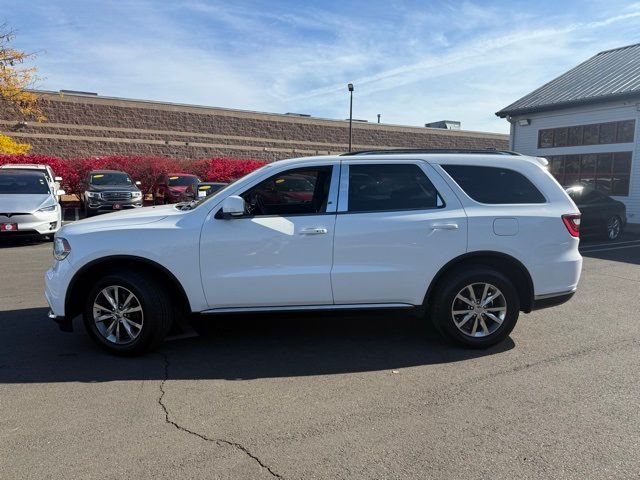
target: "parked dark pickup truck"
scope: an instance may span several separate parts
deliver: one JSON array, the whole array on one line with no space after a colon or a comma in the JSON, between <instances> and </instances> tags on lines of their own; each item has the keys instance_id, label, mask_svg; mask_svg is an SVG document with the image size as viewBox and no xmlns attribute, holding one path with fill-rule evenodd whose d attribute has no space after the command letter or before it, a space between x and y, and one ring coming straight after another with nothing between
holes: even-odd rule
<instances>
[{"instance_id":1,"label":"parked dark pickup truck","mask_svg":"<svg viewBox=\"0 0 640 480\"><path fill-rule=\"evenodd\" d=\"M133 208L142 207L143 203L143 196L138 186L140 182L133 182L128 174L120 171L106 170L96 170L89 173L86 181L87 189L83 194L81 200L82 206L86 211L87 218L101 212Z\"/></svg>"}]
</instances>

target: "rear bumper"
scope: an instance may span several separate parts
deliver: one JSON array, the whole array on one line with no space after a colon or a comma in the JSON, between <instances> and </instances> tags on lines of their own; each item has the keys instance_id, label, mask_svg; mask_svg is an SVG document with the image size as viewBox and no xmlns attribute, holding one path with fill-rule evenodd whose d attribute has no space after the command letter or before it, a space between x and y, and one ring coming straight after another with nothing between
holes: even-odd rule
<instances>
[{"instance_id":1,"label":"rear bumper","mask_svg":"<svg viewBox=\"0 0 640 480\"><path fill-rule=\"evenodd\" d=\"M560 305L570 300L574 296L576 289L570 291L536 296L533 303L532 310L538 310L552 307Z\"/></svg>"}]
</instances>

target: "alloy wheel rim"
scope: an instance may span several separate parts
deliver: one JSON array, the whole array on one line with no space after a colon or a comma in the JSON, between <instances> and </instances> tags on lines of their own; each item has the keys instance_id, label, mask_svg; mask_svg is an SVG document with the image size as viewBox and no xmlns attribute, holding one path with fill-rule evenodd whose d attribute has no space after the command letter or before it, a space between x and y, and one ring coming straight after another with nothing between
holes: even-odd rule
<instances>
[{"instance_id":1,"label":"alloy wheel rim","mask_svg":"<svg viewBox=\"0 0 640 480\"><path fill-rule=\"evenodd\" d=\"M619 236L620 232L620 222L618 218L614 217L609 220L607 227L608 229L608 234L610 239L615 239Z\"/></svg>"},{"instance_id":2,"label":"alloy wheel rim","mask_svg":"<svg viewBox=\"0 0 640 480\"><path fill-rule=\"evenodd\" d=\"M476 282L468 285L461 289L454 298L451 308L452 319L457 329L466 336L477 338L481 338L489 336L499 329L506 317L507 311L507 304L504 295L498 288L491 284L483 282Z\"/></svg>"},{"instance_id":3,"label":"alloy wheel rim","mask_svg":"<svg viewBox=\"0 0 640 480\"><path fill-rule=\"evenodd\" d=\"M130 289L117 285L111 285L102 289L97 295L93 304L93 317L96 328L102 337L110 343L121 345L129 344L135 341L143 329L144 315L140 301Z\"/></svg>"}]
</instances>

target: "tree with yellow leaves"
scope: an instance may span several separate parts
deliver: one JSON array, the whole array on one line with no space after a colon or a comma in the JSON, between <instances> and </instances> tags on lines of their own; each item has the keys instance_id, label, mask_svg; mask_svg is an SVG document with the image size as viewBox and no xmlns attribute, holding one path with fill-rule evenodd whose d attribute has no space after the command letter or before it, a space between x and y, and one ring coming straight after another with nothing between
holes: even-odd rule
<instances>
[{"instance_id":1,"label":"tree with yellow leaves","mask_svg":"<svg viewBox=\"0 0 640 480\"><path fill-rule=\"evenodd\" d=\"M33 54L26 53L11 47L11 43L14 38L14 32L8 29L5 23L0 28L0 100L7 111L12 111L25 119L32 118L39 122L46 119L37 104L37 97L34 93L27 90L37 78L36 73L36 68L26 66L25 62L33 57ZM0 153L13 154L25 154L31 147L27 144L20 144L5 135L0 134Z\"/></svg>"},{"instance_id":2,"label":"tree with yellow leaves","mask_svg":"<svg viewBox=\"0 0 640 480\"><path fill-rule=\"evenodd\" d=\"M11 138L5 135L0 134L0 154L6 154L23 155L27 153L31 149L31 145L23 143L19 143L15 141Z\"/></svg>"}]
</instances>

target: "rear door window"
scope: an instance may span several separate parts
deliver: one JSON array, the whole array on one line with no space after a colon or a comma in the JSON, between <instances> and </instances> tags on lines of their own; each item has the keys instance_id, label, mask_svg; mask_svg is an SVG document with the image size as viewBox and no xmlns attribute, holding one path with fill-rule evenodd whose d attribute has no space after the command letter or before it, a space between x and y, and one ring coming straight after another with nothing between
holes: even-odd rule
<instances>
[{"instance_id":1,"label":"rear door window","mask_svg":"<svg viewBox=\"0 0 640 480\"><path fill-rule=\"evenodd\" d=\"M458 165L442 165L442 167L469 197L478 202L488 204L532 204L545 203L546 199L534 184L522 174L513 170L505 168L493 167Z\"/></svg>"},{"instance_id":2,"label":"rear door window","mask_svg":"<svg viewBox=\"0 0 640 480\"><path fill-rule=\"evenodd\" d=\"M348 212L355 212L393 211L427 209L436 208L442 205L436 189L421 168L415 164L349 164Z\"/></svg>"}]
</instances>

